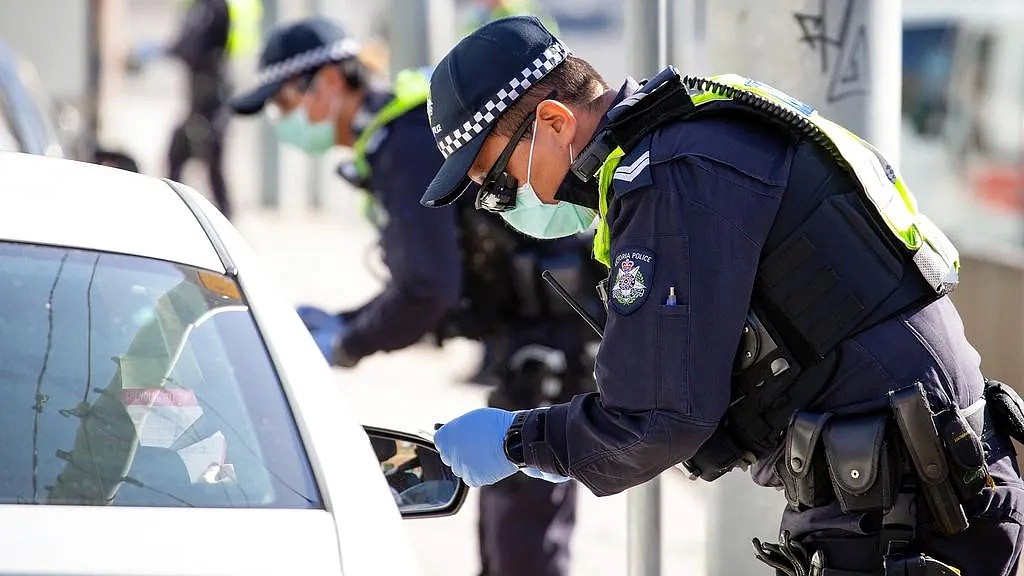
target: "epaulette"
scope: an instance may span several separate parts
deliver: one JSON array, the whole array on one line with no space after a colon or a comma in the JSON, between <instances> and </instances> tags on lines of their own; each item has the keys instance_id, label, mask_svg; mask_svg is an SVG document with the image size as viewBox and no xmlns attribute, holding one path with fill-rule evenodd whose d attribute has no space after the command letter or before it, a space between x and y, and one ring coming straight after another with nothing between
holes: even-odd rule
<instances>
[{"instance_id":1,"label":"epaulette","mask_svg":"<svg viewBox=\"0 0 1024 576\"><path fill-rule=\"evenodd\" d=\"M615 195L620 196L630 191L649 186L653 183L650 166L650 155L651 135L647 135L630 150L620 161L613 175L611 186Z\"/></svg>"}]
</instances>

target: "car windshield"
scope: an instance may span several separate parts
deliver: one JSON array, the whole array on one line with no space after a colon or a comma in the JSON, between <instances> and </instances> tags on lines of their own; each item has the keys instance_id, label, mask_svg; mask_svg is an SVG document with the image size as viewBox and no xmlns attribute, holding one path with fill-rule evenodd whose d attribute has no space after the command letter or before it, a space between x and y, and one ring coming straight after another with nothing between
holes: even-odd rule
<instances>
[{"instance_id":1,"label":"car windshield","mask_svg":"<svg viewBox=\"0 0 1024 576\"><path fill-rule=\"evenodd\" d=\"M322 508L309 463L282 387L239 287L231 277L172 263L124 255L0 242L0 460L6 468L0 476L0 503L81 505Z\"/></svg>"}]
</instances>

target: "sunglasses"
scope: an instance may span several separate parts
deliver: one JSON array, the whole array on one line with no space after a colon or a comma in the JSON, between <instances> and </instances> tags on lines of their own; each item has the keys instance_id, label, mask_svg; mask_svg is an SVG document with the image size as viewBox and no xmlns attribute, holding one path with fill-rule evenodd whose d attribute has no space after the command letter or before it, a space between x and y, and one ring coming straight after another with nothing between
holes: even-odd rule
<instances>
[{"instance_id":1,"label":"sunglasses","mask_svg":"<svg viewBox=\"0 0 1024 576\"><path fill-rule=\"evenodd\" d=\"M485 177L477 193L475 204L475 208L494 213L509 211L515 208L519 181L507 172L507 166L515 149L522 140L526 131L531 126L536 114L535 110L530 112L520 125L516 129L509 141ZM557 91L553 91L540 101L557 98Z\"/></svg>"},{"instance_id":2,"label":"sunglasses","mask_svg":"<svg viewBox=\"0 0 1024 576\"><path fill-rule=\"evenodd\" d=\"M306 94L312 87L319 69L315 69L292 78L285 82L273 98L267 102L266 113L271 120L279 119L285 115L285 110L291 110L299 106Z\"/></svg>"}]
</instances>

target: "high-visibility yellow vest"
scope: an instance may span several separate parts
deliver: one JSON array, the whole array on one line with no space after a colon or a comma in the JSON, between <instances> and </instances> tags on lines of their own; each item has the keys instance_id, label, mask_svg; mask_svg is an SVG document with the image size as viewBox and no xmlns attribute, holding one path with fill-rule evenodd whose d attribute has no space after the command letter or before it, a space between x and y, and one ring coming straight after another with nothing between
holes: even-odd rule
<instances>
[{"instance_id":1,"label":"high-visibility yellow vest","mask_svg":"<svg viewBox=\"0 0 1024 576\"><path fill-rule=\"evenodd\" d=\"M934 223L918 210L916 200L899 174L873 146L848 130L822 116L809 106L768 85L734 74L728 74L706 78L688 78L683 80L692 86L689 97L698 111L703 104L718 101L730 101L750 105L751 110L765 114L782 111L774 116L803 129L807 123L824 138L819 140L829 146L837 158L849 166L870 205L880 214L888 230L913 256L913 260L924 278L940 295L950 292L958 283L959 255L954 245ZM594 257L608 266L611 240L609 228L606 220L612 177L624 153L621 148L615 148L607 157L597 172L598 177L600 221L594 238Z\"/></svg>"},{"instance_id":2,"label":"high-visibility yellow vest","mask_svg":"<svg viewBox=\"0 0 1024 576\"><path fill-rule=\"evenodd\" d=\"M394 96L374 117L353 144L353 163L359 179L365 182L370 176L371 168L366 157L368 145L380 129L406 113L426 103L429 96L429 76L422 70L403 70L398 73L393 86ZM386 220L386 216L376 200L370 193L364 191L362 210L364 216L377 227L382 227Z\"/></svg>"}]
</instances>

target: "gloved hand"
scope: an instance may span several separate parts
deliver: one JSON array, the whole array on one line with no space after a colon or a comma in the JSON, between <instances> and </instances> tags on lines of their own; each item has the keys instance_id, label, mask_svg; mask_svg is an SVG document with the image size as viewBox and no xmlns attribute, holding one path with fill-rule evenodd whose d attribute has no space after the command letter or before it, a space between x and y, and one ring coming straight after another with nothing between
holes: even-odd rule
<instances>
[{"instance_id":1,"label":"gloved hand","mask_svg":"<svg viewBox=\"0 0 1024 576\"><path fill-rule=\"evenodd\" d=\"M452 468L453 472L470 486L475 487L493 484L515 473L518 468L504 455L504 441L505 435L514 418L515 413L495 408L481 408L465 414L449 422L435 432L434 441L443 462Z\"/></svg>"},{"instance_id":2,"label":"gloved hand","mask_svg":"<svg viewBox=\"0 0 1024 576\"><path fill-rule=\"evenodd\" d=\"M346 329L346 324L339 315L329 313L322 309L311 306L299 306L296 310L300 318L311 334L321 352L328 361L333 364L336 349Z\"/></svg>"},{"instance_id":3,"label":"gloved hand","mask_svg":"<svg viewBox=\"0 0 1024 576\"><path fill-rule=\"evenodd\" d=\"M563 483L571 480L571 478L555 473L546 472L534 467L525 467L519 470L528 476L535 478L544 480L553 483Z\"/></svg>"},{"instance_id":4,"label":"gloved hand","mask_svg":"<svg viewBox=\"0 0 1024 576\"><path fill-rule=\"evenodd\" d=\"M329 360L331 365L346 368L351 368L358 364L361 357L352 355L347 352L342 344L341 336L339 337L336 346L334 347L333 356Z\"/></svg>"},{"instance_id":5,"label":"gloved hand","mask_svg":"<svg viewBox=\"0 0 1024 576\"><path fill-rule=\"evenodd\" d=\"M125 64L126 71L130 74L137 74L149 63L162 57L167 54L167 50L162 44L150 41L141 43L131 49L126 59Z\"/></svg>"},{"instance_id":6,"label":"gloved hand","mask_svg":"<svg viewBox=\"0 0 1024 576\"><path fill-rule=\"evenodd\" d=\"M752 540L755 550L755 558L776 569L777 573L786 576L820 576L821 571L824 567L824 558L819 551L815 553L816 560L812 563L811 556L803 545L793 539L789 530L783 530L780 534L780 544L761 542L757 537Z\"/></svg>"}]
</instances>

